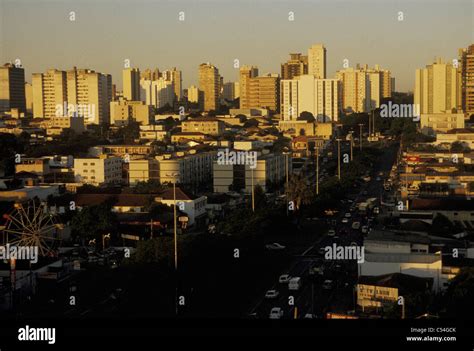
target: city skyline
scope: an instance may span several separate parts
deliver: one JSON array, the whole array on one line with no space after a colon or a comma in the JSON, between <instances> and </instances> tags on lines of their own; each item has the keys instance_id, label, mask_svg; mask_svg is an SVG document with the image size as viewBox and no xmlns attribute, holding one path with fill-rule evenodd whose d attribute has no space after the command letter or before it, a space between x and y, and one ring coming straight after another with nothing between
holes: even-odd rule
<instances>
[{"instance_id":1,"label":"city skyline","mask_svg":"<svg viewBox=\"0 0 474 351\"><path fill-rule=\"evenodd\" d=\"M466 31L473 19L471 2L461 0L447 3L430 3L429 17L424 11L427 1L418 1L414 3L388 1L357 4L349 2L336 2L337 6L324 1L315 7L313 1L290 4L276 1L270 9L264 0L255 4L245 1L237 3L206 1L198 3L187 1L170 2L156 1L131 2L120 1L109 11L111 1L95 3L87 1L57 3L21 1L1 1L0 5L4 14L0 19L2 49L0 53L3 63L20 59L25 69L26 81L31 82L32 73L40 73L52 68L67 70L74 67L85 68L112 75L114 84L121 90L124 60L130 60L130 66L142 70L157 67L161 70L175 67L183 72L183 88L198 84L198 68L201 63L209 62L218 68L225 81L238 81L239 70L233 66L236 58L242 65L257 65L262 76L267 73L280 73L280 65L289 59L288 53L300 52L304 55L313 44L323 43L327 50L327 78L334 78L337 70L342 69L343 59L348 59L350 68L358 64L379 65L391 71L396 80L396 91L413 91L415 83L415 70L433 62L436 56L448 61L458 58L458 49L466 47L472 41L473 33ZM35 22L35 17L47 19L33 29L29 24ZM397 21L398 10L404 12L404 21ZM53 30L57 23L64 24L62 31ZM184 21L178 21L179 11L184 11ZM309 22L315 26L312 31L305 30ZM75 21L70 21L70 11L75 11ZM288 20L290 10L294 13L294 21ZM369 9L371 23L365 21ZM200 36L196 32L196 24L199 24ZM146 4L146 12L139 5ZM93 31L99 31L100 35L93 35ZM359 25L351 26L349 20ZM230 18L239 20L230 23ZM14 23L25 23L21 27Z\"/></svg>"}]
</instances>

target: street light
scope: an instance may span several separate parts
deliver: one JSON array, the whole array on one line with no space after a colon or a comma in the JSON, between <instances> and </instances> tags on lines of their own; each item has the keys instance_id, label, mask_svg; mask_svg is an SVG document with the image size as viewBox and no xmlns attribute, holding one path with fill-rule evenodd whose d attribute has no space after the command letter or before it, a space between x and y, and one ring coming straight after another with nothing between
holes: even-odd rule
<instances>
[{"instance_id":1,"label":"street light","mask_svg":"<svg viewBox=\"0 0 474 351\"><path fill-rule=\"evenodd\" d=\"M252 200L251 198L252 206L252 211L255 212L255 201L254 196L255 198L254 185L254 174L253 169L250 165L251 173L251 194Z\"/></svg>"},{"instance_id":2,"label":"street light","mask_svg":"<svg viewBox=\"0 0 474 351\"><path fill-rule=\"evenodd\" d=\"M287 203L286 206L286 213L288 217L288 192L289 174L289 151L288 147L284 147L283 149L283 153L285 156L285 169L286 175L285 194L285 199Z\"/></svg>"},{"instance_id":3,"label":"street light","mask_svg":"<svg viewBox=\"0 0 474 351\"><path fill-rule=\"evenodd\" d=\"M352 162L353 158L353 131L351 131L349 132L350 136L350 153L351 157L350 158Z\"/></svg>"},{"instance_id":4,"label":"street light","mask_svg":"<svg viewBox=\"0 0 474 351\"><path fill-rule=\"evenodd\" d=\"M107 234L102 234L102 240L103 246L103 250L105 250L105 240L106 238L110 240L111 236L111 234L109 233Z\"/></svg>"},{"instance_id":5,"label":"street light","mask_svg":"<svg viewBox=\"0 0 474 351\"><path fill-rule=\"evenodd\" d=\"M174 179L173 183L173 187L174 221L174 264L176 281L175 290L175 309L176 317L178 314L178 262L177 239L177 211L176 204L177 206L176 199L176 182L177 178L180 174L176 172L170 174L166 174L167 177L171 177Z\"/></svg>"},{"instance_id":6,"label":"street light","mask_svg":"<svg viewBox=\"0 0 474 351\"><path fill-rule=\"evenodd\" d=\"M286 181L286 186L288 186L289 176L289 149L286 147L283 148L283 154L285 155L285 159L286 165L285 163Z\"/></svg>"},{"instance_id":7,"label":"street light","mask_svg":"<svg viewBox=\"0 0 474 351\"><path fill-rule=\"evenodd\" d=\"M179 175L179 173L175 172L176 173L166 174L167 177L171 177L174 179L173 184L173 194L174 214L174 259L175 271L177 271L178 267L178 263L177 242L177 217L176 188L176 180Z\"/></svg>"},{"instance_id":8,"label":"street light","mask_svg":"<svg viewBox=\"0 0 474 351\"><path fill-rule=\"evenodd\" d=\"M362 128L364 124L360 123L359 126L360 131L359 135L360 147L360 151L362 151Z\"/></svg>"},{"instance_id":9,"label":"street light","mask_svg":"<svg viewBox=\"0 0 474 351\"><path fill-rule=\"evenodd\" d=\"M316 165L316 195L319 195L319 147L317 146L315 146Z\"/></svg>"}]
</instances>

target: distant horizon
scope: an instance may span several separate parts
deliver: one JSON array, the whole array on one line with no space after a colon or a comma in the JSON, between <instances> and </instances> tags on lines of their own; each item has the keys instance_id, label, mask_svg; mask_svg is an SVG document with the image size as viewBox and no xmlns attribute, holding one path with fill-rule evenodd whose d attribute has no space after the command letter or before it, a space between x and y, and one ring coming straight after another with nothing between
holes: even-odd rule
<instances>
[{"instance_id":1,"label":"distant horizon","mask_svg":"<svg viewBox=\"0 0 474 351\"><path fill-rule=\"evenodd\" d=\"M183 72L183 90L192 85L198 86L198 65L207 61L216 66L226 82L238 82L238 69L234 67L234 59L239 59L241 65L257 65L260 74L271 73L281 74L280 65L288 60L290 52L306 55L311 44L322 43L327 49L327 78L334 78L336 71L342 69L343 60L348 58L350 67L367 64L371 67L377 64L391 72L397 92L414 92L415 69L431 64L437 56L448 62L458 58L458 50L474 43L474 6L470 0L438 1L395 1L389 0L356 2L352 1L247 1L206 1L198 2L189 0L167 1L112 1L66 0L62 1L0 0L0 64L20 59L25 71L25 80L31 83L32 73L42 73L49 69L69 70L75 66L113 75L112 79L118 90L122 91L122 71L125 59L129 59L131 67L142 70L157 68L162 71L175 67ZM184 11L185 21L178 21L179 11ZM403 11L404 21L397 21L398 11ZM289 11L294 12L294 21L288 21ZM71 10L75 12L75 22L69 19Z\"/></svg>"}]
</instances>

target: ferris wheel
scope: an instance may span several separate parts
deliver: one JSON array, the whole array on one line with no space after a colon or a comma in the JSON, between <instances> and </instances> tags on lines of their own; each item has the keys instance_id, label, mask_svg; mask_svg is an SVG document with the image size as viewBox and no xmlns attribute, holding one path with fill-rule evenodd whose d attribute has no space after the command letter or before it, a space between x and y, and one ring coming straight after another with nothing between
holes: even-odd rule
<instances>
[{"instance_id":1,"label":"ferris wheel","mask_svg":"<svg viewBox=\"0 0 474 351\"><path fill-rule=\"evenodd\" d=\"M56 256L61 240L60 233L64 226L58 222L57 217L53 212L48 210L47 204L33 200L23 203L15 203L13 211L9 214L2 216L7 220L3 232L3 244L7 244L18 246L34 246L38 247L38 255L45 257Z\"/></svg>"}]
</instances>

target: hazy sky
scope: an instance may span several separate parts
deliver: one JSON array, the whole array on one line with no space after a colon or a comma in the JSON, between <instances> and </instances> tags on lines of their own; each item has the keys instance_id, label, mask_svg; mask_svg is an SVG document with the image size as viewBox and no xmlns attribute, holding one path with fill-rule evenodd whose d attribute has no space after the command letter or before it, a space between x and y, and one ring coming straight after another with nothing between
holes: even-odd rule
<instances>
[{"instance_id":1,"label":"hazy sky","mask_svg":"<svg viewBox=\"0 0 474 351\"><path fill-rule=\"evenodd\" d=\"M111 74L120 91L122 83L121 72L125 59L130 59L132 66L142 69L157 67L162 70L175 66L183 71L183 88L197 83L198 65L203 62L210 62L217 66L225 81L238 80L238 70L233 67L233 59L239 59L241 64L253 64L258 66L261 74L269 72L280 73L280 64L286 61L290 52L305 52L312 43L322 43L327 47L328 78L332 78L336 70L341 68L346 57L352 67L357 63L378 64L392 71L398 91L413 90L415 69L430 63L437 56L450 60L457 58L458 48L465 47L474 42L474 0L412 0L342 1L290 0L284 1L262 0L176 0L172 1L156 0L121 1L103 0L58 0L54 1L32 0L0 0L0 59L2 63L19 58L26 70L26 79L31 82L31 74L51 68L68 69L74 66ZM178 21L179 11L185 11L185 22ZM288 11L293 11L296 18L292 22L288 20ZM75 11L76 21L69 21L69 11ZM404 21L397 20L399 10L404 12Z\"/></svg>"}]
</instances>

